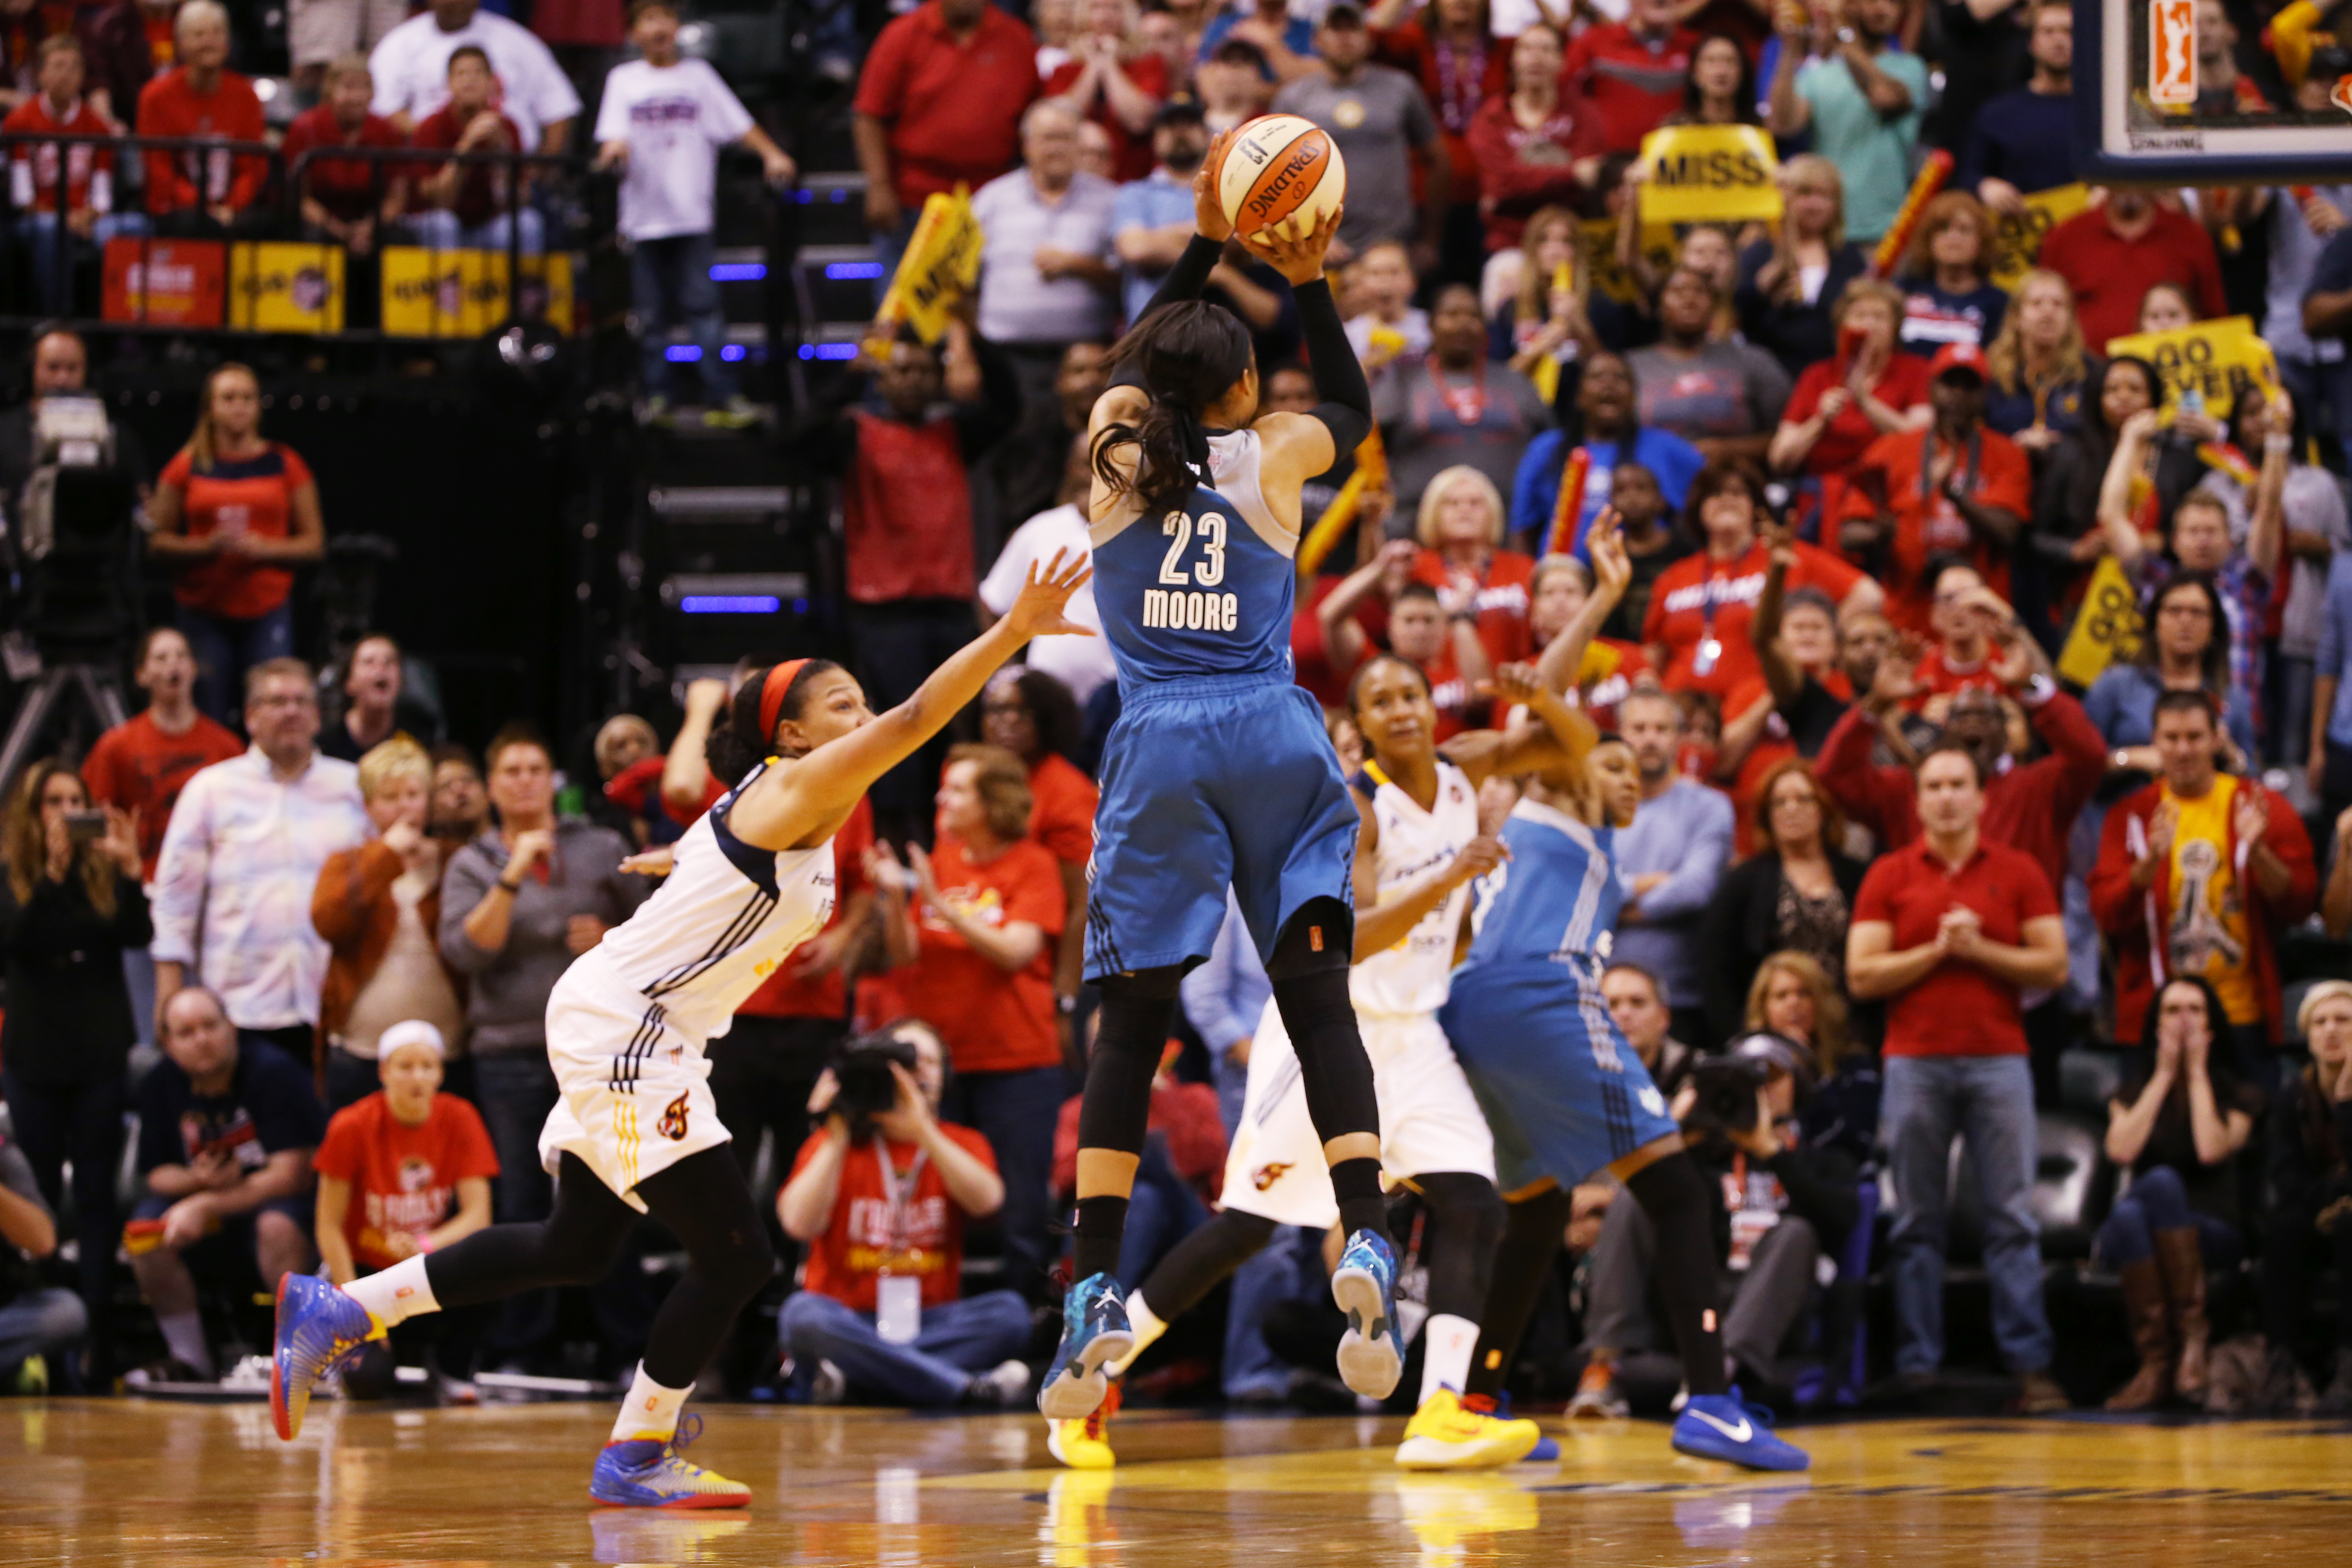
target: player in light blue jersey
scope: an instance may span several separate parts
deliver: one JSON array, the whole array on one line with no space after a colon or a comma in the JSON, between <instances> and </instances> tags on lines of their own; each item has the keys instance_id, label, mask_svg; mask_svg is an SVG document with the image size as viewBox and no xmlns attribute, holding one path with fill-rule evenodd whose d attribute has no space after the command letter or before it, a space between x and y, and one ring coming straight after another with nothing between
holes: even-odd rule
<instances>
[{"instance_id":1,"label":"player in light blue jersey","mask_svg":"<svg viewBox=\"0 0 2352 1568\"><path fill-rule=\"evenodd\" d=\"M1496 1145L1498 1181L1512 1208L1465 1399L1475 1409L1496 1396L1568 1219L1568 1191L1604 1169L1617 1176L1653 1222L1659 1240L1654 1281L1676 1336L1690 1394L1671 1439L1678 1451L1769 1470L1804 1469L1808 1457L1768 1430L1769 1416L1729 1384L1718 1322L1720 1291L1708 1184L1689 1155L1664 1100L1610 1015L1600 984L1623 897L1613 856L1613 833L1632 823L1640 802L1640 776L1629 748L1612 736L1596 740L1581 714L1560 738L1570 763L1532 773L1500 836L1508 857L1474 885L1471 949L1454 978L1440 1022L1485 1106ZM1632 577L1612 510L1596 521L1590 534L1597 587L1582 612L1545 652L1538 677L1555 689L1572 678L1586 645Z\"/></svg>"},{"instance_id":2,"label":"player in light blue jersey","mask_svg":"<svg viewBox=\"0 0 2352 1568\"><path fill-rule=\"evenodd\" d=\"M1084 1420L1106 1394L1105 1365L1127 1355L1136 1341L1115 1276L1129 1192L1146 1134L1150 1089L1184 973L1209 954L1232 889L1257 945L1298 1059L1348 1242L1332 1289L1350 1325L1338 1351L1341 1376L1358 1394L1385 1397L1402 1372L1393 1302L1395 1259L1386 1231L1375 1085L1350 1001L1351 872L1359 819L1313 698L1295 684L1288 650L1302 485L1355 449L1370 429L1369 390L1321 272L1339 214L1294 239L1255 235L1243 242L1290 281L1323 403L1308 413L1262 414L1251 336L1237 318L1197 298L1231 233L1214 185L1230 139L1215 144L1194 184L1197 234L1112 358L1112 384L1093 407L1087 436L1094 479L1088 503L1097 612L1116 658L1123 710L1106 744L1086 929L1086 975L1101 988L1100 1037L1090 1058L1078 1129L1076 1258L1061 1344L1038 1397L1048 1418Z\"/></svg>"}]
</instances>

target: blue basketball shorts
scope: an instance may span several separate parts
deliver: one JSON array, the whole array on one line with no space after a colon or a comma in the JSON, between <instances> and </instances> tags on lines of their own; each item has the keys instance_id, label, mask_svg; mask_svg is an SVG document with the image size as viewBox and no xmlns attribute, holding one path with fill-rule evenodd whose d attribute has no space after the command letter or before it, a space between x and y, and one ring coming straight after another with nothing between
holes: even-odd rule
<instances>
[{"instance_id":1,"label":"blue basketball shorts","mask_svg":"<svg viewBox=\"0 0 2352 1568\"><path fill-rule=\"evenodd\" d=\"M1290 682L1251 674L1156 682L1132 689L1107 741L1096 825L1085 942L1087 979L1205 959L1224 918L1230 884L1263 959L1269 959L1285 921L1315 898L1339 899L1352 910L1352 865L1360 823L1313 696Z\"/></svg>"},{"instance_id":2,"label":"blue basketball shorts","mask_svg":"<svg viewBox=\"0 0 2352 1568\"><path fill-rule=\"evenodd\" d=\"M1498 1186L1508 1194L1548 1176L1570 1187L1658 1139L1679 1131L1652 1078L1609 1015L1596 978L1566 963L1534 960L1478 965L1456 971L1439 1020L1487 1116L1495 1138Z\"/></svg>"}]
</instances>

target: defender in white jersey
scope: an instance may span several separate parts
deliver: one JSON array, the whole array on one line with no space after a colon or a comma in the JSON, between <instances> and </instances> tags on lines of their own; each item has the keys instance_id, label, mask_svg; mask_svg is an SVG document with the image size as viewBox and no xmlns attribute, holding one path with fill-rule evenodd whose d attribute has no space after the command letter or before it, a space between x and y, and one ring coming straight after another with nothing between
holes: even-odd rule
<instances>
[{"instance_id":1,"label":"defender in white jersey","mask_svg":"<svg viewBox=\"0 0 2352 1568\"><path fill-rule=\"evenodd\" d=\"M677 843L668 880L634 916L572 965L555 987L548 1010L549 1053L562 1096L541 1131L541 1153L557 1177L553 1212L544 1223L499 1225L340 1289L322 1278L289 1277L280 1289L270 1397L280 1436L296 1436L318 1377L371 1340L414 1314L604 1276L640 1212L651 1210L685 1243L690 1264L656 1317L643 1362L589 1483L596 1501L626 1507L745 1507L749 1489L679 1458L678 1416L693 1380L775 1265L761 1216L732 1157L709 1091L705 1045L786 955L824 924L835 900L832 840L874 781L934 735L1032 636L1087 632L1066 619L1064 605L1090 574L1057 555L1041 576L1035 570L1005 617L947 661L904 703L877 718L849 674L826 660L793 660L747 678L709 743L713 773L741 781Z\"/></svg>"},{"instance_id":2,"label":"defender in white jersey","mask_svg":"<svg viewBox=\"0 0 2352 1568\"><path fill-rule=\"evenodd\" d=\"M1422 1401L1396 1457L1407 1468L1459 1468L1515 1463L1535 1448L1542 1436L1532 1422L1502 1420L1461 1403L1504 1215L1487 1123L1435 1016L1444 1002L1471 880L1502 863L1501 844L1478 829L1477 784L1490 773L1520 772L1558 759L1559 743L1548 729L1508 737L1484 730L1435 745L1436 715L1425 675L1406 661L1384 655L1361 668L1350 688L1350 709L1372 756L1351 785L1360 822L1353 871L1357 914L1349 992L1375 1077L1384 1171L1414 1189L1430 1210ZM1228 1155L1219 1215L1172 1250L1127 1302L1139 1350L1269 1239L1277 1224L1328 1228L1339 1212L1297 1062L1276 1006L1251 1038L1245 1107ZM1097 1467L1113 1461L1099 1417L1055 1423L1048 1447L1067 1464ZM1559 706L1523 666L1509 668L1494 683L1503 700Z\"/></svg>"}]
</instances>

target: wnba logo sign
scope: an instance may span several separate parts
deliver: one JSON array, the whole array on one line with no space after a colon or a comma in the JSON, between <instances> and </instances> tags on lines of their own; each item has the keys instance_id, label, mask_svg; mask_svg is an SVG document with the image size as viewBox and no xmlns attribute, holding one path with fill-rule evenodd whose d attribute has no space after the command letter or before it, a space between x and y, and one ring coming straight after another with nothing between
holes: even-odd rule
<instances>
[{"instance_id":1,"label":"wnba logo sign","mask_svg":"<svg viewBox=\"0 0 2352 1568\"><path fill-rule=\"evenodd\" d=\"M2163 107L2192 107L2198 96L2196 31L2196 0L2150 0L2148 26L2149 101Z\"/></svg>"}]
</instances>

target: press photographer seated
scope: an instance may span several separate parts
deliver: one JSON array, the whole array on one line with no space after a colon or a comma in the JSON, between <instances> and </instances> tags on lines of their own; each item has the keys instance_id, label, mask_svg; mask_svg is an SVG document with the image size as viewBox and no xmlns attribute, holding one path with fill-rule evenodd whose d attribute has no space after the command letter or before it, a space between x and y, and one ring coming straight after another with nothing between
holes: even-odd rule
<instances>
[{"instance_id":1,"label":"press photographer seated","mask_svg":"<svg viewBox=\"0 0 2352 1568\"><path fill-rule=\"evenodd\" d=\"M1016 1292L1003 1289L959 1300L963 1221L995 1215L1005 1198L992 1149L979 1132L936 1120L947 1073L945 1048L929 1026L908 1020L849 1043L820 1079L808 1107L824 1121L803 1146L776 1205L784 1231L809 1248L803 1289L786 1300L778 1331L793 1363L809 1375L812 1401L835 1404L849 1398L919 1405L1019 1404L1029 1392L1029 1368L1016 1357L1032 1336L1028 1307Z\"/></svg>"},{"instance_id":2,"label":"press photographer seated","mask_svg":"<svg viewBox=\"0 0 2352 1568\"><path fill-rule=\"evenodd\" d=\"M1702 1058L1674 1104L1692 1154L1721 1194L1714 1236L1721 1273L1723 1345L1736 1381L1759 1401L1788 1411L1797 1371L1783 1354L1808 1317L1821 1258L1837 1255L1860 1215L1856 1165L1843 1152L1799 1144L1798 1112L1816 1084L1811 1055L1778 1035L1759 1031L1734 1039L1724 1053ZM1612 1204L1593 1251L1587 1324L1589 1363L1570 1415L1622 1415L1626 1402L1618 1384L1649 1383L1650 1361L1669 1379L1677 1374L1675 1358L1644 1353L1668 1341L1650 1305L1656 1234L1639 1205Z\"/></svg>"}]
</instances>

